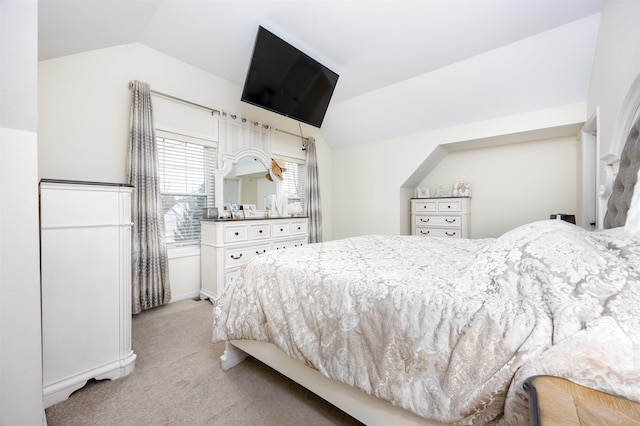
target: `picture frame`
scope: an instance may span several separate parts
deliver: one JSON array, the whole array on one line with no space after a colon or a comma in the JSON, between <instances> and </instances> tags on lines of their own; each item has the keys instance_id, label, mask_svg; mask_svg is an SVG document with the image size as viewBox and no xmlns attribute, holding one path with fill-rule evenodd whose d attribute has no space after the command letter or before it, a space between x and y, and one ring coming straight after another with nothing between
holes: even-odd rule
<instances>
[{"instance_id":1,"label":"picture frame","mask_svg":"<svg viewBox=\"0 0 640 426\"><path fill-rule=\"evenodd\" d=\"M252 204L243 204L242 206L242 210L244 213L244 217L247 218L256 217L257 215L256 205Z\"/></svg>"},{"instance_id":2,"label":"picture frame","mask_svg":"<svg viewBox=\"0 0 640 426\"><path fill-rule=\"evenodd\" d=\"M231 215L232 219L244 219L244 214L243 210L240 209L240 206L236 205L237 204L232 204L231 207Z\"/></svg>"},{"instance_id":3,"label":"picture frame","mask_svg":"<svg viewBox=\"0 0 640 426\"><path fill-rule=\"evenodd\" d=\"M420 198L429 198L430 196L430 192L429 187L418 187L417 190L417 197Z\"/></svg>"},{"instance_id":4,"label":"picture frame","mask_svg":"<svg viewBox=\"0 0 640 426\"><path fill-rule=\"evenodd\" d=\"M455 197L470 197L471 184L467 182L458 182L454 184L453 189L452 195Z\"/></svg>"}]
</instances>

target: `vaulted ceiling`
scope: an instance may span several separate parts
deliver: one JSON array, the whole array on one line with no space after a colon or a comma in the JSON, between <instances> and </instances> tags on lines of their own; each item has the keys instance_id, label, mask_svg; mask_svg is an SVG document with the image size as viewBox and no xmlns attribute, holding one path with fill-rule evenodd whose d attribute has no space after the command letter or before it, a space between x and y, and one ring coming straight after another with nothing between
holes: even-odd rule
<instances>
[{"instance_id":1,"label":"vaulted ceiling","mask_svg":"<svg viewBox=\"0 0 640 426\"><path fill-rule=\"evenodd\" d=\"M413 134L430 130L584 101L587 93L603 0L358 0L336 1L302 0L294 1L192 0L39 0L39 59L43 60L110 46L138 42L238 84L243 85L258 25L262 25L338 73L340 78L321 130L328 143L336 148Z\"/></svg>"}]
</instances>

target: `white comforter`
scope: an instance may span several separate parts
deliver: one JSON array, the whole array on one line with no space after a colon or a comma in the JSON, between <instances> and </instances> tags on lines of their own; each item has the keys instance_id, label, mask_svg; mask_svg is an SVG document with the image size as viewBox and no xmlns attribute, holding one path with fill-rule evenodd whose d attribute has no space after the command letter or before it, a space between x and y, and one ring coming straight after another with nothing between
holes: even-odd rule
<instances>
[{"instance_id":1,"label":"white comforter","mask_svg":"<svg viewBox=\"0 0 640 426\"><path fill-rule=\"evenodd\" d=\"M403 236L362 236L261 255L247 264L236 284L228 286L214 303L214 340L249 339L273 342L286 353L329 376L430 419L459 424L528 424L528 408L522 382L535 374L553 374L640 402L640 248L619 229L591 233L561 221L542 221L519 227L496 239L473 240Z\"/></svg>"}]
</instances>

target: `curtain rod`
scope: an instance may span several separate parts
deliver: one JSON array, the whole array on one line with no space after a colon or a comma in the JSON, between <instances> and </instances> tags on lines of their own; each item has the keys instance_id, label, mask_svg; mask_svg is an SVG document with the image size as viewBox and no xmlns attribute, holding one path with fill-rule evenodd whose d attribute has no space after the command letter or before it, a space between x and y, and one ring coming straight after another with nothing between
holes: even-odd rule
<instances>
[{"instance_id":1,"label":"curtain rod","mask_svg":"<svg viewBox=\"0 0 640 426\"><path fill-rule=\"evenodd\" d=\"M214 108L213 108L199 104L180 98L161 92L151 89L149 90L152 94L192 106L210 111L212 115L216 113L222 114L222 112ZM276 131L290 135L295 137L299 137L306 142L308 142L310 138L287 131L275 128ZM132 80L129 84L129 88L132 89L134 84Z\"/></svg>"}]
</instances>

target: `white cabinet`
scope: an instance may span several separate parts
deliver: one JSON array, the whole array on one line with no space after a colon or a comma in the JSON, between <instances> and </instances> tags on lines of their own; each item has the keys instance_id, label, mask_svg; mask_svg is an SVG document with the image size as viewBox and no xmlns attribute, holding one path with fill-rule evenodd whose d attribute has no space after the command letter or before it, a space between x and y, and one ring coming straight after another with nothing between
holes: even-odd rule
<instances>
[{"instance_id":1,"label":"white cabinet","mask_svg":"<svg viewBox=\"0 0 640 426\"><path fill-rule=\"evenodd\" d=\"M464 238L469 238L470 230L469 222L470 210L470 197L456 197L454 198L429 198L411 199L411 231L412 235Z\"/></svg>"},{"instance_id":2,"label":"white cabinet","mask_svg":"<svg viewBox=\"0 0 640 426\"><path fill-rule=\"evenodd\" d=\"M43 395L45 408L66 399L72 392L80 388L90 379L116 379L133 372L136 356L131 348L131 187L127 185L44 180L40 184L42 336L43 366Z\"/></svg>"},{"instance_id":3,"label":"white cabinet","mask_svg":"<svg viewBox=\"0 0 640 426\"><path fill-rule=\"evenodd\" d=\"M308 238L307 230L308 224L308 218L274 218L270 219L220 220L201 220L201 298L212 298L221 293L224 287L238 276L241 267L252 258L271 250L282 250L286 248L301 246L307 244Z\"/></svg>"}]
</instances>

